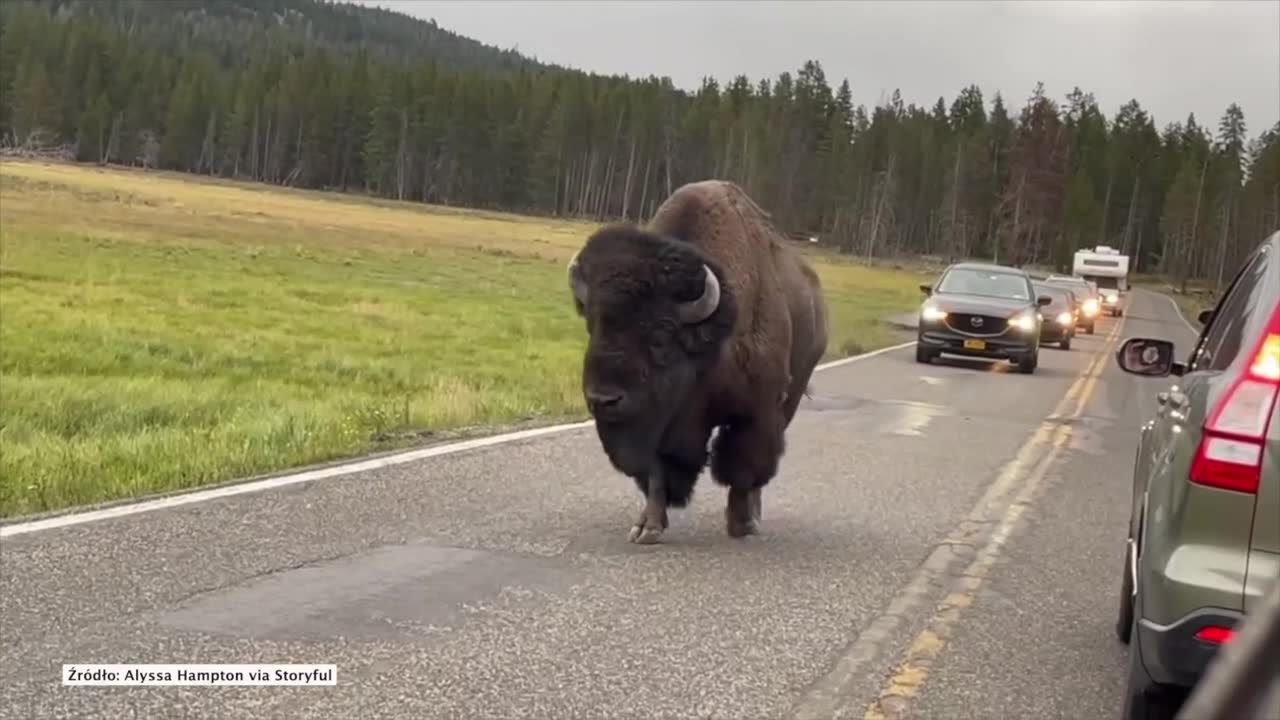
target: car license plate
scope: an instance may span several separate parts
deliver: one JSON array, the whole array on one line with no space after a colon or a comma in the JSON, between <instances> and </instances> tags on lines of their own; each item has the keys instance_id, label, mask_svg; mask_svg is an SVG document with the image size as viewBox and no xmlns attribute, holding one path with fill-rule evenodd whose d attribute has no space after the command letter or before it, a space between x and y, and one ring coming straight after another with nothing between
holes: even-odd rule
<instances>
[{"instance_id":1,"label":"car license plate","mask_svg":"<svg viewBox=\"0 0 1280 720\"><path fill-rule=\"evenodd\" d=\"M966 339L963 346L967 349L976 350L984 350L986 346L985 341L981 340Z\"/></svg>"}]
</instances>

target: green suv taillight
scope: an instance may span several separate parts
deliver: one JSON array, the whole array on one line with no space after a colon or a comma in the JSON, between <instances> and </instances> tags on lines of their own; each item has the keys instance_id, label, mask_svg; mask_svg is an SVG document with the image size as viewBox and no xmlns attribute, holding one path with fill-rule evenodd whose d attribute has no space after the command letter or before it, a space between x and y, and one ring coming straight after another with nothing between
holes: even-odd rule
<instances>
[{"instance_id":1,"label":"green suv taillight","mask_svg":"<svg viewBox=\"0 0 1280 720\"><path fill-rule=\"evenodd\" d=\"M1280 392L1280 306L1276 307L1260 342L1254 348L1248 368L1229 388L1204 426L1204 432L1190 471L1190 480L1201 485L1248 493L1256 493L1260 482L1263 450L1273 406Z\"/></svg>"}]
</instances>

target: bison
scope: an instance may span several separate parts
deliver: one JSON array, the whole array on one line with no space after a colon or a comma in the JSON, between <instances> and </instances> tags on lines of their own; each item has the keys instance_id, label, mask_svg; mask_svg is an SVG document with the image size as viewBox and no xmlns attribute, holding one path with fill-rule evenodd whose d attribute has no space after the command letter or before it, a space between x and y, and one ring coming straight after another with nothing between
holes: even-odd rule
<instances>
[{"instance_id":1,"label":"bison","mask_svg":"<svg viewBox=\"0 0 1280 720\"><path fill-rule=\"evenodd\" d=\"M657 210L647 228L627 223L607 225L591 235L569 264L568 277L576 310L585 322L588 338L582 373L582 389L602 447L613 467L634 480L647 501L629 533L630 542L656 544L668 525L667 507L686 508L707 458L712 431L719 430L710 449L713 480L728 488L725 529L731 538L757 533L761 514L761 492L776 473L784 448L784 435L828 342L827 311L818 276L772 225L769 217L735 183L710 180L681 186Z\"/></svg>"}]
</instances>

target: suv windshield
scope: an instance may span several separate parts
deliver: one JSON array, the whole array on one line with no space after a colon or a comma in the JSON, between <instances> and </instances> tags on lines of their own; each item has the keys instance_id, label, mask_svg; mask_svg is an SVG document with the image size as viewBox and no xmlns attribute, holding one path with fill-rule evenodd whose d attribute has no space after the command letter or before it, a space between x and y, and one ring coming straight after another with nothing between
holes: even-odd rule
<instances>
[{"instance_id":1,"label":"suv windshield","mask_svg":"<svg viewBox=\"0 0 1280 720\"><path fill-rule=\"evenodd\" d=\"M1069 300L1071 295L1071 291L1063 287L1057 286L1058 287L1039 283L1032 283L1038 295L1052 296L1054 305L1064 305L1069 304Z\"/></svg>"},{"instance_id":2,"label":"suv windshield","mask_svg":"<svg viewBox=\"0 0 1280 720\"><path fill-rule=\"evenodd\" d=\"M1078 288L1086 294L1090 296L1094 294L1093 288L1083 279L1075 277L1057 276L1050 276L1047 280L1048 283L1052 283L1060 285L1068 285L1074 288Z\"/></svg>"},{"instance_id":3,"label":"suv windshield","mask_svg":"<svg viewBox=\"0 0 1280 720\"><path fill-rule=\"evenodd\" d=\"M952 293L976 295L1024 300L1029 300L1028 283L1024 276L1005 272L967 268L953 268L946 273L936 289L938 293Z\"/></svg>"}]
</instances>

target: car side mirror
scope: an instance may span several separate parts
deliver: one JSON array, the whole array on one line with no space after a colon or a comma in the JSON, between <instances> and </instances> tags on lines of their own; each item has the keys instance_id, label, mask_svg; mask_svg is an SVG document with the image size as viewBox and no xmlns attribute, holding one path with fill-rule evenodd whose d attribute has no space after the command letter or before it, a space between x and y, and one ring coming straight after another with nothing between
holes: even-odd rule
<instances>
[{"instance_id":1,"label":"car side mirror","mask_svg":"<svg viewBox=\"0 0 1280 720\"><path fill-rule=\"evenodd\" d=\"M1156 377L1165 377L1175 373L1174 344L1168 340L1144 338L1130 338L1121 345L1116 354L1117 363L1124 371L1141 376Z\"/></svg>"},{"instance_id":2,"label":"car side mirror","mask_svg":"<svg viewBox=\"0 0 1280 720\"><path fill-rule=\"evenodd\" d=\"M1205 309L1200 312L1197 317L1199 323L1203 326L1207 326L1212 318L1214 313L1214 309Z\"/></svg>"},{"instance_id":3,"label":"car side mirror","mask_svg":"<svg viewBox=\"0 0 1280 720\"><path fill-rule=\"evenodd\" d=\"M931 296L933 290L931 284L921 284L919 287L922 292L927 296Z\"/></svg>"},{"instance_id":4,"label":"car side mirror","mask_svg":"<svg viewBox=\"0 0 1280 720\"><path fill-rule=\"evenodd\" d=\"M1037 301L1038 306L1042 307L1050 305L1053 301L1051 297L1047 296L1038 296Z\"/></svg>"}]
</instances>

